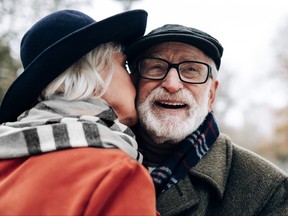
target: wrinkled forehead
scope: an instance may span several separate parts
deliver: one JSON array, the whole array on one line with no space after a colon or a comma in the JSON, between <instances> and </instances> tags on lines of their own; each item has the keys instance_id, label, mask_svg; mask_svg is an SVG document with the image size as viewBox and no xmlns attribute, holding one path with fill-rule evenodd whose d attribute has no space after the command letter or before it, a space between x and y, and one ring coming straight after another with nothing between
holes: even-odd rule
<instances>
[{"instance_id":1,"label":"wrinkled forehead","mask_svg":"<svg viewBox=\"0 0 288 216\"><path fill-rule=\"evenodd\" d=\"M183 61L188 60L205 61L205 62L209 60L209 57L202 52L201 50L196 47L189 44L184 43L180 42L174 42L170 41L172 42L165 42L154 45L147 49L142 55L142 56L149 57L153 57L162 58L168 60Z\"/></svg>"}]
</instances>

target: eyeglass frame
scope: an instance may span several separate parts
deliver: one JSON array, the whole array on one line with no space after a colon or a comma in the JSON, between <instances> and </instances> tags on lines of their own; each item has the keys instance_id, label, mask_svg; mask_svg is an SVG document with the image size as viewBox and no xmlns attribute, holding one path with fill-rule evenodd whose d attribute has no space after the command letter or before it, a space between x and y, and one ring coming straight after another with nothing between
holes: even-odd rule
<instances>
[{"instance_id":1,"label":"eyeglass frame","mask_svg":"<svg viewBox=\"0 0 288 216\"><path fill-rule=\"evenodd\" d=\"M179 79L183 82L190 84L202 84L206 83L209 77L212 79L213 79L212 68L210 65L204 62L188 60L177 63L172 63L164 59L155 57L142 57L138 59L137 59L136 63L138 72L139 72L140 77L145 79L152 80L161 80L165 79L165 78L172 68L175 68L177 72ZM182 79L179 70L179 66L184 63L188 63L186 62L198 63L202 64L206 66L207 66L208 70L207 76L203 82L191 82L183 80ZM154 59L163 61L167 63L168 65L167 71L163 77L164 78L149 78L142 76L142 74L140 72L140 61L144 59Z\"/></svg>"}]
</instances>

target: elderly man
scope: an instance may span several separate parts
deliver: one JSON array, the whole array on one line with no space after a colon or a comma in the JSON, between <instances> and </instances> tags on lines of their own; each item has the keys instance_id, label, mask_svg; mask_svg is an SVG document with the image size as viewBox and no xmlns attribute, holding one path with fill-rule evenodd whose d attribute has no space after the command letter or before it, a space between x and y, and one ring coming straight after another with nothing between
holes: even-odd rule
<instances>
[{"instance_id":1,"label":"elderly man","mask_svg":"<svg viewBox=\"0 0 288 216\"><path fill-rule=\"evenodd\" d=\"M127 55L131 72L134 77L138 92L137 106L140 122L135 130L138 136L138 141L145 158L145 164L151 173L157 194L157 208L162 216L167 215L288 215L288 175L264 159L251 152L236 145L226 136L220 133L213 114L213 107L218 85L217 75L220 67L223 48L219 42L212 36L200 30L179 25L166 25L156 29L139 39L127 49Z\"/></svg>"}]
</instances>

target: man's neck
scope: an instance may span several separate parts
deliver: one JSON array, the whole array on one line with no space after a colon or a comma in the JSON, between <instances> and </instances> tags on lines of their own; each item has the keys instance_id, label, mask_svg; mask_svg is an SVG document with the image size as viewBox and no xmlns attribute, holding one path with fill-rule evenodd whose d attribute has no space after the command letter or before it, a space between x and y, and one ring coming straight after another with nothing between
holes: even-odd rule
<instances>
[{"instance_id":1,"label":"man's neck","mask_svg":"<svg viewBox=\"0 0 288 216\"><path fill-rule=\"evenodd\" d=\"M153 166L157 166L157 165L162 163L171 153L176 148L177 144L162 143L160 144L155 143L145 131L145 130L138 125L134 129L139 148L139 151L143 154L144 158L144 165Z\"/></svg>"}]
</instances>

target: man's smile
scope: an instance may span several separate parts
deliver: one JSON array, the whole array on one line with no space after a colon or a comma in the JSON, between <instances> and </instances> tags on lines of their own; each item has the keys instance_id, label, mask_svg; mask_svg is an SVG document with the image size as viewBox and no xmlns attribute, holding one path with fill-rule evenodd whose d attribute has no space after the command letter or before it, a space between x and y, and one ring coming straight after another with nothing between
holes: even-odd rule
<instances>
[{"instance_id":1,"label":"man's smile","mask_svg":"<svg viewBox=\"0 0 288 216\"><path fill-rule=\"evenodd\" d=\"M163 101L162 101L155 101L155 105L161 107L161 108L172 109L179 109L183 108L187 106L187 104L180 102Z\"/></svg>"}]
</instances>

